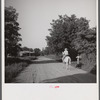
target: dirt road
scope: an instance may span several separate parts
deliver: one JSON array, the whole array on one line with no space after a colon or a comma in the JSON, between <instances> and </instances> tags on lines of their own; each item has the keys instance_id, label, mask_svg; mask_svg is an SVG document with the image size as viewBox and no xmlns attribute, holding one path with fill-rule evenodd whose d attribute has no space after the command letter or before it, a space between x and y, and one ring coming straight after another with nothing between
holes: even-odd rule
<instances>
[{"instance_id":1,"label":"dirt road","mask_svg":"<svg viewBox=\"0 0 100 100\"><path fill-rule=\"evenodd\" d=\"M61 62L58 62L52 59L47 58L42 56L43 57L40 57L36 60L29 66L24 70L14 79L14 83L95 83L96 81L96 79L94 75L90 74L87 73L87 72L80 69L78 69L74 67L70 66L70 67L67 71L65 66L66 65Z\"/></svg>"}]
</instances>

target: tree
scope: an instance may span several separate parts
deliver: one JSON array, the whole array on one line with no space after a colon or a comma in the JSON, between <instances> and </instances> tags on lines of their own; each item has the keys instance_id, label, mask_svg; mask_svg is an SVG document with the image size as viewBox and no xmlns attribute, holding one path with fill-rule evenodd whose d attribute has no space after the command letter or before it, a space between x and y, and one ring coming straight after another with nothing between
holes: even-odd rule
<instances>
[{"instance_id":1,"label":"tree","mask_svg":"<svg viewBox=\"0 0 100 100\"><path fill-rule=\"evenodd\" d=\"M41 50L39 48L35 48L34 50L35 56L40 56Z\"/></svg>"},{"instance_id":2,"label":"tree","mask_svg":"<svg viewBox=\"0 0 100 100\"><path fill-rule=\"evenodd\" d=\"M26 47L22 47L21 50L24 51L28 51L32 52L35 51L31 48Z\"/></svg>"},{"instance_id":3,"label":"tree","mask_svg":"<svg viewBox=\"0 0 100 100\"><path fill-rule=\"evenodd\" d=\"M52 51L57 54L61 53L64 49L64 48L68 48L71 57L73 58L74 55L74 59L77 54L78 53L85 53L86 55L91 53L95 53L96 51L96 29L94 28L89 28L89 20L85 19L87 18L80 17L82 18L78 18L74 15L71 15L70 17L66 15L62 16L63 15L59 15L59 18L56 20L52 20L52 23L50 23L51 25L51 29L49 29L50 35L51 36L47 36L46 39L48 47L51 48Z\"/></svg>"},{"instance_id":4,"label":"tree","mask_svg":"<svg viewBox=\"0 0 100 100\"><path fill-rule=\"evenodd\" d=\"M89 29L81 32L78 32L77 38L73 40L73 43L72 43L74 47L78 52L83 53L90 54L91 53L95 53L96 55L96 28L91 28L93 29Z\"/></svg>"},{"instance_id":5,"label":"tree","mask_svg":"<svg viewBox=\"0 0 100 100\"><path fill-rule=\"evenodd\" d=\"M5 52L6 58L8 55L13 56L17 56L19 51L20 51L20 46L22 45L18 42L22 40L20 37L21 36L18 31L22 28L19 27L19 23L17 21L18 17L18 13L17 13L15 8L14 10L14 8L10 6L11 7L5 7Z\"/></svg>"},{"instance_id":6,"label":"tree","mask_svg":"<svg viewBox=\"0 0 100 100\"><path fill-rule=\"evenodd\" d=\"M72 40L74 40L76 37L76 33L79 32L84 29L84 30L87 29L88 29L88 20L87 20L84 18L76 18L76 17L75 15L71 15L71 17L70 17L66 15L63 16L59 15L59 19L55 20L52 20L51 27L53 28L49 29L50 33L50 36L47 36L46 38L48 46L51 47L54 52L57 53L61 52L66 47L70 49L71 48L71 44Z\"/></svg>"},{"instance_id":7,"label":"tree","mask_svg":"<svg viewBox=\"0 0 100 100\"><path fill-rule=\"evenodd\" d=\"M44 47L46 48L42 49L41 53L43 54L41 55L46 55L53 54L53 53L50 47Z\"/></svg>"}]
</instances>

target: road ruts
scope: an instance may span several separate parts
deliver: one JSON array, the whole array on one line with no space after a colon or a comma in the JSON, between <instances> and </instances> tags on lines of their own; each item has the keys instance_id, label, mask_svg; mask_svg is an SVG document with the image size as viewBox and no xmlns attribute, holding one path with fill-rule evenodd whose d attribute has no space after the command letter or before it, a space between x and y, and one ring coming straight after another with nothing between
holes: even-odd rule
<instances>
[{"instance_id":1,"label":"road ruts","mask_svg":"<svg viewBox=\"0 0 100 100\"><path fill-rule=\"evenodd\" d=\"M66 65L61 62L56 62L55 60L47 58L43 56L42 56L40 57L36 60L24 70L14 79L14 83L76 83L74 82L79 83L90 83L94 82L92 83L96 82L96 79L94 75L89 74L85 71L71 66L70 67L67 71L65 67L65 66Z\"/></svg>"}]
</instances>

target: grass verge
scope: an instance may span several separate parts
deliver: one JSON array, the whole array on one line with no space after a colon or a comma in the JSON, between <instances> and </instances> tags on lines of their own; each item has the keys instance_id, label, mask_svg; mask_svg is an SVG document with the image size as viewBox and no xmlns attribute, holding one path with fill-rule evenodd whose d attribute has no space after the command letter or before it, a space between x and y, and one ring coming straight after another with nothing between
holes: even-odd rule
<instances>
[{"instance_id":1,"label":"grass verge","mask_svg":"<svg viewBox=\"0 0 100 100\"><path fill-rule=\"evenodd\" d=\"M11 83L14 78L23 70L25 69L23 68L25 68L30 64L33 62L30 60L36 59L34 58L30 57L32 58L27 57L17 58L12 57L11 59L11 57L6 59L6 63L5 66L6 64L5 69L5 83Z\"/></svg>"},{"instance_id":2,"label":"grass verge","mask_svg":"<svg viewBox=\"0 0 100 100\"><path fill-rule=\"evenodd\" d=\"M21 63L17 63L6 66L5 71L5 81L6 83L10 83L12 80L14 78L26 67L28 66L28 63L22 62Z\"/></svg>"}]
</instances>

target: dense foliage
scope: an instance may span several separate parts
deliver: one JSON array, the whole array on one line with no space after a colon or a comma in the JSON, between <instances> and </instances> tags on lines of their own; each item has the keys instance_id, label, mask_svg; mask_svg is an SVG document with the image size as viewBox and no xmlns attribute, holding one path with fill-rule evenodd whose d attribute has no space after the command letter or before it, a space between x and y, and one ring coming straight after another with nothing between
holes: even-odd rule
<instances>
[{"instance_id":1,"label":"dense foliage","mask_svg":"<svg viewBox=\"0 0 100 100\"><path fill-rule=\"evenodd\" d=\"M42 51L38 48L35 48L34 50L35 56L40 56L41 52Z\"/></svg>"},{"instance_id":2,"label":"dense foliage","mask_svg":"<svg viewBox=\"0 0 100 100\"><path fill-rule=\"evenodd\" d=\"M52 20L51 27L51 29L49 29L50 34L51 35L46 37L47 44L49 49L47 50L46 48L47 52L49 50L53 52L53 53L60 54L64 49L65 48L67 47L71 57L75 56L76 58L77 53L84 54L87 56L87 59L91 56L94 61L95 61L96 57L96 28L90 28L89 25L89 20L85 19L87 18L80 17L82 18L78 18L74 15L71 15L70 17L66 15L62 16L63 15L59 15L59 18L56 20ZM93 55L95 56L92 56Z\"/></svg>"},{"instance_id":3,"label":"dense foliage","mask_svg":"<svg viewBox=\"0 0 100 100\"><path fill-rule=\"evenodd\" d=\"M89 27L89 20L86 20L88 19L82 17L77 19L75 15L71 15L71 17L70 17L66 15L62 16L60 14L59 19L56 20L52 20L51 27L51 29L49 29L50 33L50 36L47 36L46 38L48 46L49 47L51 48L53 52L57 53L61 52L67 47L68 49L72 49L72 48L76 50L81 53L84 52L88 52L86 53L93 52L94 52L96 47L95 42L96 44L96 30L95 28L91 29Z\"/></svg>"},{"instance_id":4,"label":"dense foliage","mask_svg":"<svg viewBox=\"0 0 100 100\"><path fill-rule=\"evenodd\" d=\"M35 51L31 48L29 48L25 46L26 47L22 47L21 50L24 51L28 51L32 52Z\"/></svg>"},{"instance_id":5,"label":"dense foliage","mask_svg":"<svg viewBox=\"0 0 100 100\"><path fill-rule=\"evenodd\" d=\"M17 13L15 8L14 10L14 8L10 6L11 7L5 7L5 54L7 58L8 54L10 56L17 56L19 51L20 51L20 46L22 45L18 42L21 41L20 35L21 36L18 31L20 30L19 23L17 21L18 17L18 13Z\"/></svg>"}]
</instances>

